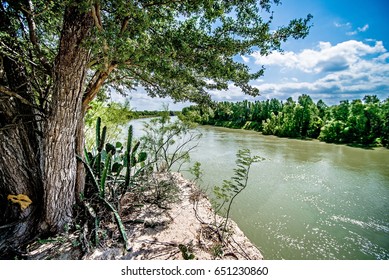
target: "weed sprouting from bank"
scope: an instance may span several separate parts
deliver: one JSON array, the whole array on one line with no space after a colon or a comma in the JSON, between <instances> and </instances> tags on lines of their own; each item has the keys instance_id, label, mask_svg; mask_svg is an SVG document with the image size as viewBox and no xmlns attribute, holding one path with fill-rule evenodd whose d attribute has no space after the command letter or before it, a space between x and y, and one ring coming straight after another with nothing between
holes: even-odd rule
<instances>
[{"instance_id":1,"label":"weed sprouting from bank","mask_svg":"<svg viewBox=\"0 0 389 280\"><path fill-rule=\"evenodd\" d=\"M212 201L216 213L222 216L223 218L218 227L221 231L220 235L221 237L221 241L224 242L227 231L228 223L233 203L236 198L247 186L249 178L250 169L253 163L259 162L264 160L264 158L257 156L252 156L249 149L240 149L237 153L236 167L234 170L234 174L230 180L224 180L222 186L215 186L213 190L215 197Z\"/></svg>"}]
</instances>

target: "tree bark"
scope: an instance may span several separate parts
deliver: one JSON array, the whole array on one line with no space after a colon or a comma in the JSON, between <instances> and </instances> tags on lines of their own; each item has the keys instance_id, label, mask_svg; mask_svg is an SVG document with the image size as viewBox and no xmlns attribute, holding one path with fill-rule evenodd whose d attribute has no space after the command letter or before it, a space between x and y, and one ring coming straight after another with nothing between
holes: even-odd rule
<instances>
[{"instance_id":1,"label":"tree bark","mask_svg":"<svg viewBox=\"0 0 389 280\"><path fill-rule=\"evenodd\" d=\"M22 245L27 242L36 234L42 209L43 193L39 158L40 154L37 122L38 118L34 109L29 104L33 102L25 67L17 61L4 56L0 60L0 70L2 74L0 78L0 84L23 98L24 101L0 92L0 257L14 253ZM7 195L26 194L33 202L27 209L22 210L18 204L13 204L7 200ZM16 34L11 28L10 21L3 9L0 9L0 31L10 34ZM18 46L13 46L15 51L19 51ZM7 41L8 45L13 45L12 41Z\"/></svg>"},{"instance_id":2,"label":"tree bark","mask_svg":"<svg viewBox=\"0 0 389 280\"><path fill-rule=\"evenodd\" d=\"M93 20L90 14L82 12L76 7L68 7L65 12L59 51L54 68L54 84L52 98L52 102L48 116L43 141L43 179L44 201L44 220L42 224L42 229L52 232L59 232L64 230L64 226L72 220L72 210L75 200L77 178L81 180L77 175L77 168L82 168L82 165L77 165L76 154L82 146L79 141L83 141L81 131L83 118L82 101L84 89L84 84L89 56L88 49L83 45L93 26Z\"/></svg>"},{"instance_id":3,"label":"tree bark","mask_svg":"<svg viewBox=\"0 0 389 280\"><path fill-rule=\"evenodd\" d=\"M34 122L28 121L28 117L20 117L25 113L31 120L33 116L30 108L24 106L17 101L10 98L6 98L0 101L0 116L1 122L0 127L6 128L0 132L0 186L1 190L0 207L0 247L3 254L7 254L11 251L14 250L32 238L36 233L40 215L42 208L42 188L41 173L39 167L39 151L34 133ZM32 200L32 204L26 210L21 210L18 204L12 204L6 199L9 194L14 195L25 194ZM6 122L9 127L4 127Z\"/></svg>"}]
</instances>

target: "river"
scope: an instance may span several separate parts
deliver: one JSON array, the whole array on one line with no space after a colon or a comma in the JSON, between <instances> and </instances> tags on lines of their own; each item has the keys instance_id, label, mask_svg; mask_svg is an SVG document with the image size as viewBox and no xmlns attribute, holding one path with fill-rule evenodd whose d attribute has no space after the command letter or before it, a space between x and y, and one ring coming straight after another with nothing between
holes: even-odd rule
<instances>
[{"instance_id":1,"label":"river","mask_svg":"<svg viewBox=\"0 0 389 280\"><path fill-rule=\"evenodd\" d=\"M224 179L229 179L233 174L237 150L241 148L249 148L252 153L265 158L263 162L255 163L251 169L248 187L237 197L232 210L232 217L250 240L260 249L266 259L389 259L389 150L381 148L371 150L319 142L263 136L257 132L205 126L197 127L203 136L198 147L191 155L192 162L199 161L204 174L200 186L209 192L216 185L221 185ZM135 130L140 129L140 120L133 122Z\"/></svg>"}]
</instances>

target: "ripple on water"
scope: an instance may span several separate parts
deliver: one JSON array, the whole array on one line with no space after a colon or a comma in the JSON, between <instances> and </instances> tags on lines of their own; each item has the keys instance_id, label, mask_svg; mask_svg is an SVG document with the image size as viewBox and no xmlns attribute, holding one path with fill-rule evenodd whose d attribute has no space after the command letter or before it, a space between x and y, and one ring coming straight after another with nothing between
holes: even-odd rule
<instances>
[{"instance_id":1,"label":"ripple on water","mask_svg":"<svg viewBox=\"0 0 389 280\"><path fill-rule=\"evenodd\" d=\"M389 225L380 224L379 222L371 220L366 222L364 221L359 220L346 217L342 216L332 216L331 219L335 221L351 224L356 225L364 229L372 229L379 232L380 231L384 232L385 233L389 233Z\"/></svg>"},{"instance_id":2,"label":"ripple on water","mask_svg":"<svg viewBox=\"0 0 389 280\"><path fill-rule=\"evenodd\" d=\"M357 233L350 231L349 230L350 235L345 239L347 240L354 244L358 245L357 248L359 248L360 252L367 256L373 256L375 259L380 260L385 260L389 259L389 251L386 249L373 242L367 238Z\"/></svg>"}]
</instances>

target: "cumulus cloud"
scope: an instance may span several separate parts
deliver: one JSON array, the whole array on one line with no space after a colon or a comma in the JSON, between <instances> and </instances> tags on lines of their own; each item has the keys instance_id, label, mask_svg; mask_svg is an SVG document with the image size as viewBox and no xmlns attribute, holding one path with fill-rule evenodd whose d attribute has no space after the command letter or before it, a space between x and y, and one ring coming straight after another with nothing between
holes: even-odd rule
<instances>
[{"instance_id":1,"label":"cumulus cloud","mask_svg":"<svg viewBox=\"0 0 389 280\"><path fill-rule=\"evenodd\" d=\"M299 52L287 52L283 53L275 52L266 57L256 53L241 58L257 65L265 65L269 71L262 77L251 84L260 90L261 99L277 98L284 101L290 96L296 100L299 95L308 94L315 100L321 99L328 104L335 104L344 99L350 99L363 98L364 95L375 94L382 100L389 97L389 54L381 41L367 40L363 42L351 40L334 45L328 42L320 42L314 49L305 49ZM141 110L146 109L150 110L162 108L162 104L169 103L172 110L178 110L190 104L173 104L172 99L151 98L143 89L139 89L130 93L132 107ZM227 91L209 91L214 101L240 101L244 99L255 99L246 95L237 87L231 84ZM274 76L270 75L275 72Z\"/></svg>"},{"instance_id":2,"label":"cumulus cloud","mask_svg":"<svg viewBox=\"0 0 389 280\"><path fill-rule=\"evenodd\" d=\"M292 52L287 52L283 54L277 52L266 57L262 57L257 54L252 54L257 64L274 67L278 67L288 71L280 71L288 75L295 75L297 70L305 74L296 81L290 79L280 78L278 83L257 83L255 84L265 98L269 96L285 99L291 96L296 97L303 93L308 94L317 99L321 98L325 99L331 103L330 99L337 100L341 98L360 98L367 94L376 94L382 99L387 98L389 93L389 54L380 40L373 44L369 44L359 41L351 40L334 45L327 42L320 42L316 49L305 49L298 53Z\"/></svg>"},{"instance_id":3,"label":"cumulus cloud","mask_svg":"<svg viewBox=\"0 0 389 280\"><path fill-rule=\"evenodd\" d=\"M305 49L299 53L291 52L279 53L281 52L275 52L265 57L261 56L260 53L256 52L251 55L255 58L255 63L261 65L277 65L283 68L296 69L308 73L316 73L332 71L339 71L347 69L367 55L374 54L381 54L387 51L386 50L381 41L377 41L374 46L371 46L362 42L353 40L349 40L333 46L328 42L320 42L317 47L317 49Z\"/></svg>"},{"instance_id":4,"label":"cumulus cloud","mask_svg":"<svg viewBox=\"0 0 389 280\"><path fill-rule=\"evenodd\" d=\"M213 100L218 101L228 101L233 102L240 101L244 99L250 100L254 100L254 98L250 96L243 93L240 88L232 84L230 84L228 88L228 90L224 91L214 90L209 92Z\"/></svg>"}]
</instances>

